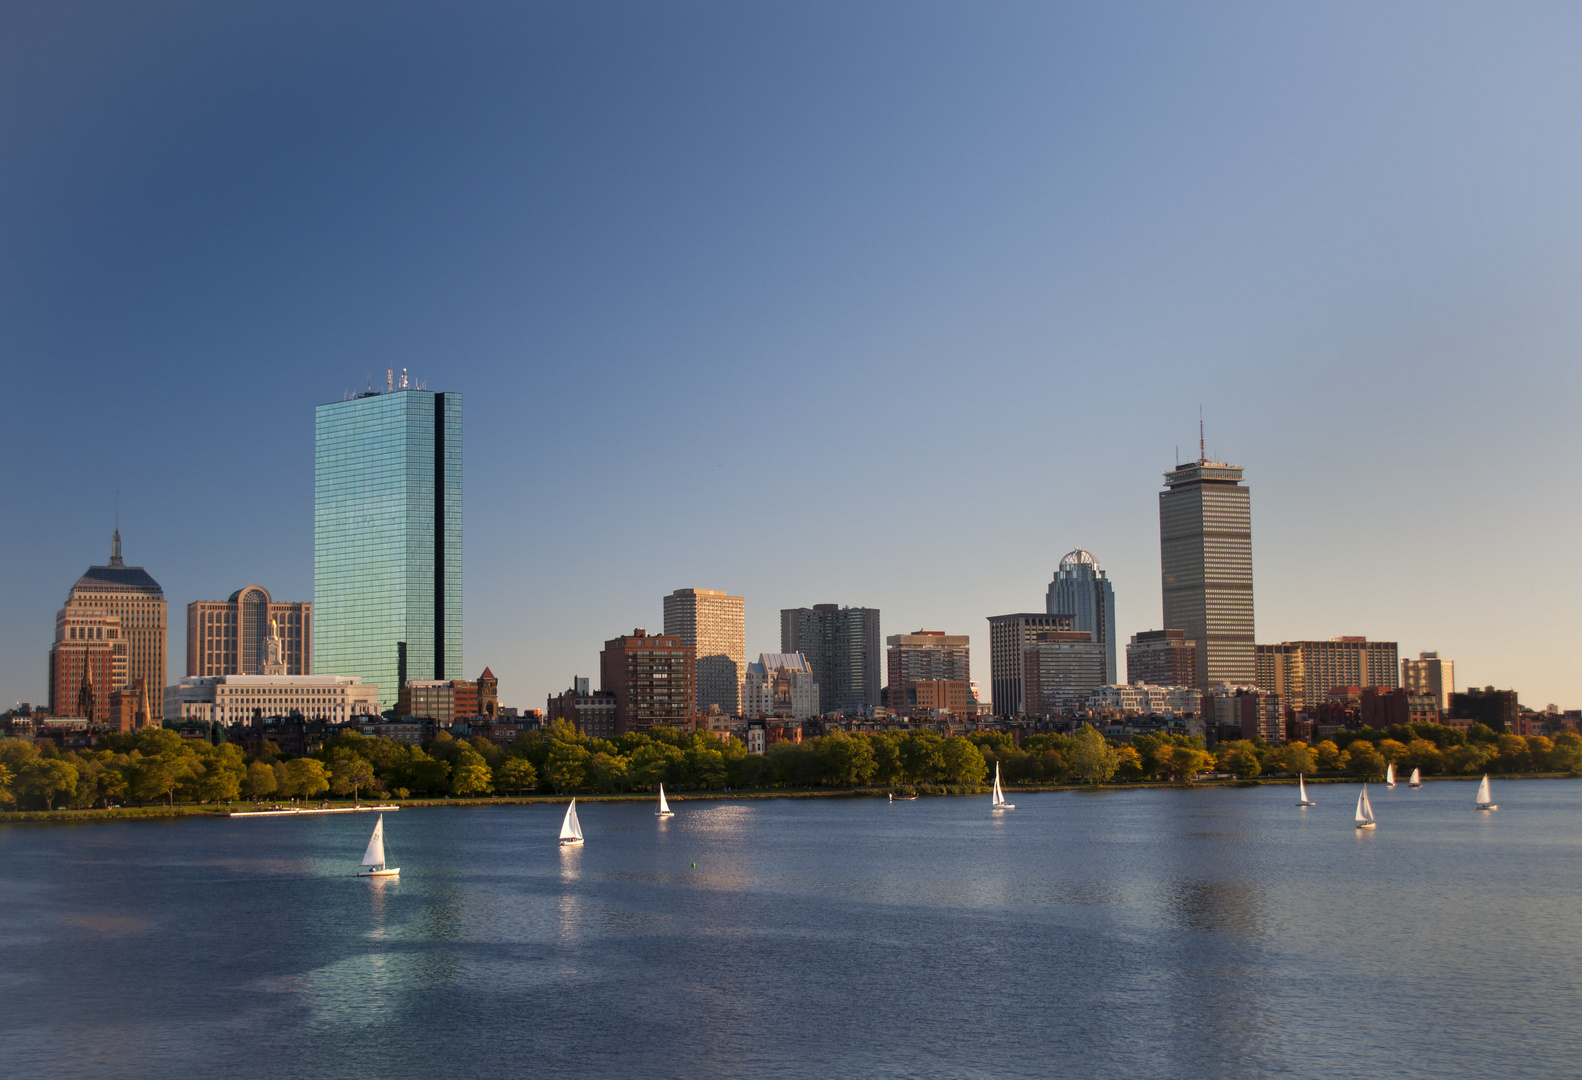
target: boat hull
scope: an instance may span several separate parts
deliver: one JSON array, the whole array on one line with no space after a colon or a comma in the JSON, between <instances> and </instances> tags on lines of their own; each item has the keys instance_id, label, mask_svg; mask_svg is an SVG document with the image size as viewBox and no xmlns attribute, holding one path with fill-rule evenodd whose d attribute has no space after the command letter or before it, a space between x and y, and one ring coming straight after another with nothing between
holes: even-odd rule
<instances>
[{"instance_id":1,"label":"boat hull","mask_svg":"<svg viewBox=\"0 0 1582 1080\"><path fill-rule=\"evenodd\" d=\"M1299 807L1305 807L1316 806L1316 802L1308 800L1310 801L1298 801L1295 805Z\"/></svg>"},{"instance_id":2,"label":"boat hull","mask_svg":"<svg viewBox=\"0 0 1582 1080\"><path fill-rule=\"evenodd\" d=\"M570 838L566 839L562 839L558 842L561 847L567 847L582 846L584 842L581 838Z\"/></svg>"},{"instance_id":3,"label":"boat hull","mask_svg":"<svg viewBox=\"0 0 1582 1080\"><path fill-rule=\"evenodd\" d=\"M991 807L991 811L996 812L1014 810L1015 808L1014 804L1002 804Z\"/></svg>"},{"instance_id":4,"label":"boat hull","mask_svg":"<svg viewBox=\"0 0 1582 1080\"><path fill-rule=\"evenodd\" d=\"M359 871L357 876L366 877L391 877L398 876L400 872L400 868L375 869L364 869Z\"/></svg>"},{"instance_id":5,"label":"boat hull","mask_svg":"<svg viewBox=\"0 0 1582 1080\"><path fill-rule=\"evenodd\" d=\"M661 818L669 818L675 816L675 812L666 810L668 811L656 811L654 816Z\"/></svg>"},{"instance_id":6,"label":"boat hull","mask_svg":"<svg viewBox=\"0 0 1582 1080\"><path fill-rule=\"evenodd\" d=\"M1498 809L1498 804L1480 804L1475 808L1481 811L1493 811Z\"/></svg>"},{"instance_id":7,"label":"boat hull","mask_svg":"<svg viewBox=\"0 0 1582 1080\"><path fill-rule=\"evenodd\" d=\"M1356 828L1360 830L1371 829L1376 828L1376 823L1370 822L1356 823Z\"/></svg>"}]
</instances>

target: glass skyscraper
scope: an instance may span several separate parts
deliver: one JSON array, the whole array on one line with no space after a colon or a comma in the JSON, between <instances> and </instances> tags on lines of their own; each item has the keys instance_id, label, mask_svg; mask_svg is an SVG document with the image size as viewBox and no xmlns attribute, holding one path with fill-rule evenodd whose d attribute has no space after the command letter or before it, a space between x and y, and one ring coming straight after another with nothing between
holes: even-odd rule
<instances>
[{"instance_id":1,"label":"glass skyscraper","mask_svg":"<svg viewBox=\"0 0 1582 1080\"><path fill-rule=\"evenodd\" d=\"M1206 692L1219 683L1254 685L1256 674L1249 488L1242 486L1242 467L1200 459L1166 474L1167 490L1159 493L1163 611L1165 627L1184 630L1186 639L1195 642L1199 689Z\"/></svg>"},{"instance_id":2,"label":"glass skyscraper","mask_svg":"<svg viewBox=\"0 0 1582 1080\"><path fill-rule=\"evenodd\" d=\"M1049 615L1073 615L1073 628L1078 631L1089 631L1093 636L1092 640L1103 645L1106 666L1105 685L1117 684L1117 649L1115 627L1115 605L1113 589L1095 557L1079 547L1063 557L1055 576L1047 591L1046 610Z\"/></svg>"},{"instance_id":3,"label":"glass skyscraper","mask_svg":"<svg viewBox=\"0 0 1582 1080\"><path fill-rule=\"evenodd\" d=\"M359 677L378 686L381 709L394 704L405 679L459 679L462 671L462 396L402 387L317 406L315 419L314 672Z\"/></svg>"}]
</instances>

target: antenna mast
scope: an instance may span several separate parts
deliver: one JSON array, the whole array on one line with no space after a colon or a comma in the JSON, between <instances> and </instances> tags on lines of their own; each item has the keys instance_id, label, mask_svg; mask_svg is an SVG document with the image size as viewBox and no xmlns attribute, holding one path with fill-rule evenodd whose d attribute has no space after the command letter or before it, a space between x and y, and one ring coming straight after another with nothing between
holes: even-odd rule
<instances>
[{"instance_id":1,"label":"antenna mast","mask_svg":"<svg viewBox=\"0 0 1582 1080\"><path fill-rule=\"evenodd\" d=\"M1203 411L1200 403L1200 453L1199 464L1206 462L1206 456L1204 434Z\"/></svg>"}]
</instances>

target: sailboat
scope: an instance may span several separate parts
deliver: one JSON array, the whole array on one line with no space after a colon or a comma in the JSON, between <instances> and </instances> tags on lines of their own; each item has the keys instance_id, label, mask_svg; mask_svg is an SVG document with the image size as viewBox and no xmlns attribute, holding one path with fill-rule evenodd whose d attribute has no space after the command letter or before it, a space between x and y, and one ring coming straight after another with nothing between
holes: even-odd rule
<instances>
[{"instance_id":1,"label":"sailboat","mask_svg":"<svg viewBox=\"0 0 1582 1080\"><path fill-rule=\"evenodd\" d=\"M1376 827L1376 822L1368 796L1365 782L1358 800L1355 816L1356 828L1361 829L1370 829Z\"/></svg>"},{"instance_id":2,"label":"sailboat","mask_svg":"<svg viewBox=\"0 0 1582 1080\"><path fill-rule=\"evenodd\" d=\"M1303 775L1299 773L1299 801L1295 804L1300 807L1315 806L1316 802L1308 799L1305 790L1305 784Z\"/></svg>"},{"instance_id":3,"label":"sailboat","mask_svg":"<svg viewBox=\"0 0 1582 1080\"><path fill-rule=\"evenodd\" d=\"M362 861L358 876L378 877L399 875L399 867L387 867L384 843L383 814L378 819Z\"/></svg>"},{"instance_id":4,"label":"sailboat","mask_svg":"<svg viewBox=\"0 0 1582 1080\"><path fill-rule=\"evenodd\" d=\"M1007 802L1001 786L1000 766L997 760L991 807L991 811L999 811L1015 809L1014 805Z\"/></svg>"},{"instance_id":5,"label":"sailboat","mask_svg":"<svg viewBox=\"0 0 1582 1080\"><path fill-rule=\"evenodd\" d=\"M655 813L655 817L666 818L675 816L673 811L669 808L661 783L659 786L658 808Z\"/></svg>"},{"instance_id":6,"label":"sailboat","mask_svg":"<svg viewBox=\"0 0 1582 1080\"><path fill-rule=\"evenodd\" d=\"M1387 764L1386 781L1387 786L1393 787L1396 783L1395 774L1393 763Z\"/></svg>"},{"instance_id":7,"label":"sailboat","mask_svg":"<svg viewBox=\"0 0 1582 1080\"><path fill-rule=\"evenodd\" d=\"M1420 776L1420 768L1414 767L1408 781L1409 787L1414 788L1419 788L1424 786Z\"/></svg>"},{"instance_id":8,"label":"sailboat","mask_svg":"<svg viewBox=\"0 0 1582 1080\"><path fill-rule=\"evenodd\" d=\"M1497 810L1498 806L1492 801L1489 778L1485 773L1477 790L1476 801L1476 810Z\"/></svg>"},{"instance_id":9,"label":"sailboat","mask_svg":"<svg viewBox=\"0 0 1582 1080\"><path fill-rule=\"evenodd\" d=\"M559 842L562 847L583 845L584 841L575 806L576 798L572 798L561 827Z\"/></svg>"}]
</instances>

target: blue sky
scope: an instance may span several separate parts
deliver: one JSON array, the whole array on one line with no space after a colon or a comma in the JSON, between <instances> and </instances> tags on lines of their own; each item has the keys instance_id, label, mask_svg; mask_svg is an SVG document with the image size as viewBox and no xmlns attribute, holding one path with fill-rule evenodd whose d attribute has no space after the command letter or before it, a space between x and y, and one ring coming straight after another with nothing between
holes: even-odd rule
<instances>
[{"instance_id":1,"label":"blue sky","mask_svg":"<svg viewBox=\"0 0 1582 1080\"><path fill-rule=\"evenodd\" d=\"M596 667L603 639L661 621L660 597L676 587L723 588L747 597L749 654L778 649L778 608L826 601L880 607L886 634L925 628L972 634L987 685L986 615L1037 608L1060 555L1079 544L1095 552L1114 581L1122 633L1160 626L1156 493L1177 452L1192 454L1202 405L1211 454L1244 465L1252 492L1258 641L1363 633L1455 659L1458 684L1516 686L1526 704L1580 706L1577 404L1582 391L1581 11L1571 5L1369 4L90 4L10 3L0 14L0 368L5 372L0 700L44 701L53 615L84 566L106 560L118 493L127 557L159 578L171 603L170 678L184 673L184 605L258 582L283 599L312 599L312 409L392 367L465 397L465 667L495 669L507 704L531 707Z\"/></svg>"}]
</instances>

